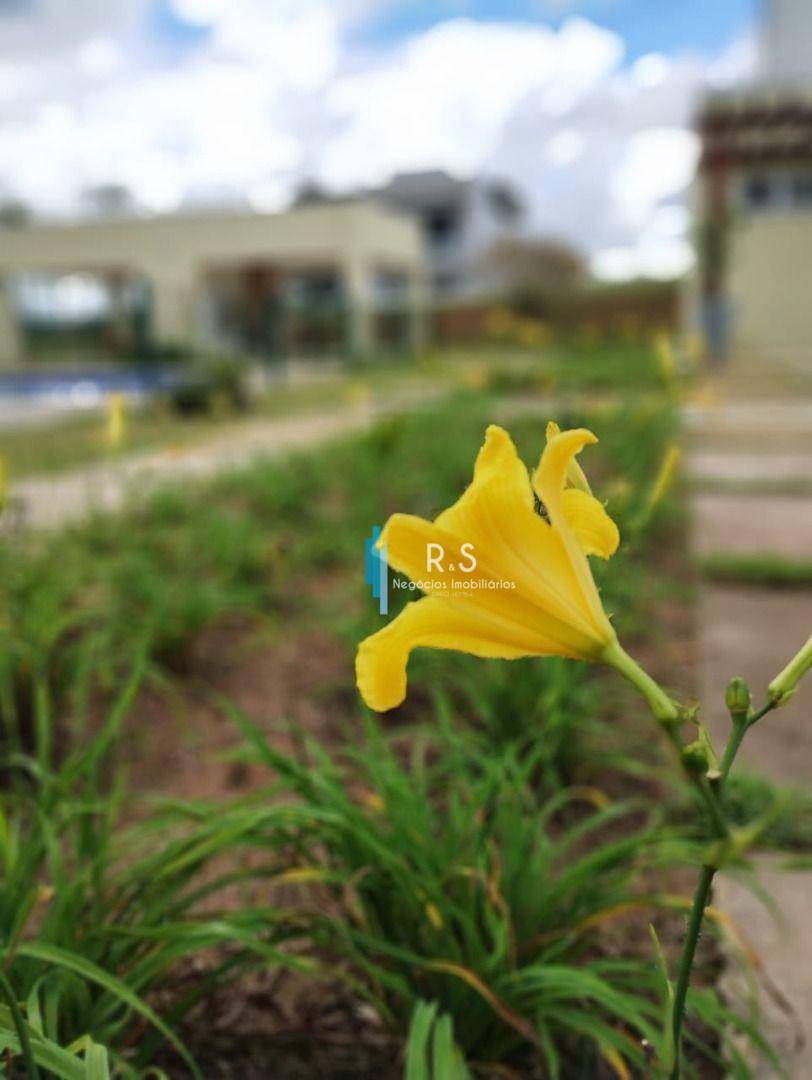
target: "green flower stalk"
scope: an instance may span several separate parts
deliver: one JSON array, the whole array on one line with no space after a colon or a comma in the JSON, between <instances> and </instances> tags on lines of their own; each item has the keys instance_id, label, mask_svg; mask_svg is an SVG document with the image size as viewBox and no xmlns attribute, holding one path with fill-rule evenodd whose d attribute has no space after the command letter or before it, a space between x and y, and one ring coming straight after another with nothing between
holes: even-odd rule
<instances>
[{"instance_id":1,"label":"green flower stalk","mask_svg":"<svg viewBox=\"0 0 812 1080\"><path fill-rule=\"evenodd\" d=\"M812 667L812 636L810 636L806 643L802 648L777 677L769 684L768 693L770 702L777 706L786 702L794 693L800 680Z\"/></svg>"}]
</instances>

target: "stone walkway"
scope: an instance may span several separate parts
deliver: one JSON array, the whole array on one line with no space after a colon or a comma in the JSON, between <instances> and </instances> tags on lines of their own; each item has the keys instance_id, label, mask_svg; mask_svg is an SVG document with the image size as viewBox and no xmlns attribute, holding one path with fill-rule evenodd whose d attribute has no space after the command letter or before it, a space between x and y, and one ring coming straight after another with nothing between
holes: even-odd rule
<instances>
[{"instance_id":1,"label":"stone walkway","mask_svg":"<svg viewBox=\"0 0 812 1080\"><path fill-rule=\"evenodd\" d=\"M12 498L23 528L50 529L79 520L95 510L114 510L132 498L141 497L165 481L180 478L200 478L245 466L258 457L277 455L300 448L312 447L330 439L364 429L384 415L406 411L442 395L442 389L435 392L423 388L391 395L385 405L370 404L281 419L248 421L236 431L232 430L194 447L137 454L121 460L105 462L63 473L20 480L13 485Z\"/></svg>"},{"instance_id":2,"label":"stone walkway","mask_svg":"<svg viewBox=\"0 0 812 1080\"><path fill-rule=\"evenodd\" d=\"M695 549L700 555L770 554L793 560L812 560L812 403L805 401L750 402L734 400L729 404L688 411L691 451L687 464L698 488L693 500ZM781 871L779 858L761 855L757 860L760 879L780 907L784 921L780 925L753 895L730 877L719 877L714 901L727 909L760 957L764 970L762 1005L765 1026L793 1080L812 1079L812 880L808 874ZM700 688L704 714L717 746L723 746L730 726L723 702L725 685L732 675L745 676L757 702L763 701L767 684L812 633L812 590L776 591L758 587L704 584L699 601ZM812 681L806 680L792 701L749 733L736 764L778 782L812 787ZM774 494L773 490L799 483L802 491L798 495ZM745 485L747 494L712 493L731 485ZM790 1003L796 1017L788 1013L771 987ZM734 993L743 989L733 974L727 988ZM775 1071L761 1064L757 1076L771 1078ZM803 482L810 480L810 491L803 494ZM806 1040L799 1045L799 1024Z\"/></svg>"}]
</instances>

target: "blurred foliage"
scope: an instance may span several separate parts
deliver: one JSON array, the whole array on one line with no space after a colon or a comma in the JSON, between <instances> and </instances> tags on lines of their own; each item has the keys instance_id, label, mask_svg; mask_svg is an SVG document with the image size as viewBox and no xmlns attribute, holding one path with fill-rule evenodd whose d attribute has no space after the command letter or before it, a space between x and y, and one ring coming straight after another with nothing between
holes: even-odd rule
<instances>
[{"instance_id":1,"label":"blurred foliage","mask_svg":"<svg viewBox=\"0 0 812 1080\"><path fill-rule=\"evenodd\" d=\"M704 576L713 581L754 585L775 588L812 588L812 561L792 560L767 552L762 554L749 554L721 553L703 557L700 563L700 569Z\"/></svg>"},{"instance_id":2,"label":"blurred foliage","mask_svg":"<svg viewBox=\"0 0 812 1080\"><path fill-rule=\"evenodd\" d=\"M213 356L199 361L189 368L184 376L168 394L168 400L172 409L180 415L215 415L230 411L243 412L249 408L251 401L248 385L247 364L238 358L225 356Z\"/></svg>"}]
</instances>

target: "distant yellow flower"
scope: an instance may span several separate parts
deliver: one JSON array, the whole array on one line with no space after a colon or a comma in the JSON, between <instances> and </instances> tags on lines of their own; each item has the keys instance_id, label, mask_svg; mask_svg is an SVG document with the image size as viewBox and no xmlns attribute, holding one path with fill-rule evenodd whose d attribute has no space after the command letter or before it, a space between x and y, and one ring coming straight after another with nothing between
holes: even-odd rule
<instances>
[{"instance_id":1,"label":"distant yellow flower","mask_svg":"<svg viewBox=\"0 0 812 1080\"><path fill-rule=\"evenodd\" d=\"M515 321L512 313L503 307L497 307L488 313L485 322L485 332L488 337L497 339L507 337L513 330L515 325Z\"/></svg>"},{"instance_id":2,"label":"distant yellow flower","mask_svg":"<svg viewBox=\"0 0 812 1080\"><path fill-rule=\"evenodd\" d=\"M365 408L371 406L373 399L373 395L372 388L366 380L360 379L355 379L348 382L344 390L346 402L354 407Z\"/></svg>"},{"instance_id":3,"label":"distant yellow flower","mask_svg":"<svg viewBox=\"0 0 812 1080\"><path fill-rule=\"evenodd\" d=\"M696 370L701 364L707 353L707 341L705 335L699 330L691 330L686 335L684 344L685 354L692 370Z\"/></svg>"},{"instance_id":4,"label":"distant yellow flower","mask_svg":"<svg viewBox=\"0 0 812 1080\"><path fill-rule=\"evenodd\" d=\"M586 556L611 557L620 542L617 527L593 494L574 457L597 438L585 428L561 432L551 424L545 449L531 481L508 433L498 426L490 426L475 465L473 481L457 502L433 521L395 513L383 530L378 545L386 547L389 563L429 595L409 604L389 625L360 644L356 662L357 684L366 703L378 712L393 708L405 700L407 659L415 647L423 646L460 651L483 657L511 659L527 656L560 656L593 660L611 659L619 648L614 630L604 610ZM534 488L547 519L534 508Z\"/></svg>"},{"instance_id":5,"label":"distant yellow flower","mask_svg":"<svg viewBox=\"0 0 812 1080\"><path fill-rule=\"evenodd\" d=\"M107 404L106 437L109 446L116 448L120 446L124 438L125 420L125 402L123 393L116 392L108 395Z\"/></svg>"},{"instance_id":6,"label":"distant yellow flower","mask_svg":"<svg viewBox=\"0 0 812 1080\"><path fill-rule=\"evenodd\" d=\"M680 449L677 443L671 443L667 447L648 499L649 508L653 510L662 500L669 489L676 473L681 457Z\"/></svg>"},{"instance_id":7,"label":"distant yellow flower","mask_svg":"<svg viewBox=\"0 0 812 1080\"><path fill-rule=\"evenodd\" d=\"M661 375L666 383L672 383L678 375L678 364L674 348L668 333L661 332L656 335L654 343L656 354Z\"/></svg>"},{"instance_id":8,"label":"distant yellow flower","mask_svg":"<svg viewBox=\"0 0 812 1080\"><path fill-rule=\"evenodd\" d=\"M4 511L7 505L8 501L10 483L9 482L9 473L7 464L5 458L0 457L0 514Z\"/></svg>"}]
</instances>

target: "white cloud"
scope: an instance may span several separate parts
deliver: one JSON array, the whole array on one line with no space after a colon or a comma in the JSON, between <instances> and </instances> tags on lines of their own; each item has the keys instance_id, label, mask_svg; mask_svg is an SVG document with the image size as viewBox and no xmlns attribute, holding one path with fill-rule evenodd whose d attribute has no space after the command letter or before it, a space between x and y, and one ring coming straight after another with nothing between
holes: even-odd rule
<instances>
[{"instance_id":1,"label":"white cloud","mask_svg":"<svg viewBox=\"0 0 812 1080\"><path fill-rule=\"evenodd\" d=\"M21 4L2 9L0 22L4 55L9 56L25 53L31 59L39 59L44 63L52 63L62 55L78 47L87 40L97 36L113 38L133 32L143 18L144 7L143 0L76 0L72 4L61 0L38 0L35 4Z\"/></svg>"},{"instance_id":2,"label":"white cloud","mask_svg":"<svg viewBox=\"0 0 812 1080\"><path fill-rule=\"evenodd\" d=\"M667 58L659 53L650 53L639 58L631 67L631 79L639 88L650 89L660 85L665 82L671 72L671 64Z\"/></svg>"},{"instance_id":3,"label":"white cloud","mask_svg":"<svg viewBox=\"0 0 812 1080\"><path fill-rule=\"evenodd\" d=\"M634 133L627 142L622 159L610 178L610 189L622 221L631 226L642 227L658 203L685 190L690 183L695 171L700 149L698 136L694 132L680 128L650 128Z\"/></svg>"},{"instance_id":4,"label":"white cloud","mask_svg":"<svg viewBox=\"0 0 812 1080\"><path fill-rule=\"evenodd\" d=\"M737 38L717 57L708 64L706 72L707 82L714 86L721 88L753 78L757 75L760 62L758 41L756 32L749 32Z\"/></svg>"},{"instance_id":5,"label":"white cloud","mask_svg":"<svg viewBox=\"0 0 812 1080\"><path fill-rule=\"evenodd\" d=\"M145 209L164 210L195 199L240 199L259 209L280 209L301 180L314 177L338 189L374 184L400 170L439 166L463 174L481 170L511 178L529 198L533 227L579 244L603 274L665 273L688 264L686 194L698 147L690 128L695 98L705 85L726 85L753 72L755 51L751 34L714 57L651 53L624 67L624 41L587 18L568 17L557 30L542 24L450 18L392 45L358 46L352 32L366 17L395 0L169 0L177 18L209 31L177 56L145 52L144 26L151 0L38 0L37 5L0 15L0 189L20 195L46 211L71 212L82 188L112 181L130 186ZM613 0L595 0L586 8L599 20L601 7ZM561 15L568 0L552 0Z\"/></svg>"},{"instance_id":6,"label":"white cloud","mask_svg":"<svg viewBox=\"0 0 812 1080\"><path fill-rule=\"evenodd\" d=\"M248 185L247 196L249 206L258 212L269 213L280 211L287 205L293 192L293 184L290 177L278 174Z\"/></svg>"},{"instance_id":7,"label":"white cloud","mask_svg":"<svg viewBox=\"0 0 812 1080\"><path fill-rule=\"evenodd\" d=\"M26 61L0 60L0 99L7 107L37 90L41 84L40 78L36 66Z\"/></svg>"},{"instance_id":8,"label":"white cloud","mask_svg":"<svg viewBox=\"0 0 812 1080\"><path fill-rule=\"evenodd\" d=\"M545 146L546 157L550 164L556 167L565 167L573 165L582 158L586 148L586 140L582 132L572 129L563 129L552 136Z\"/></svg>"},{"instance_id":9,"label":"white cloud","mask_svg":"<svg viewBox=\"0 0 812 1080\"><path fill-rule=\"evenodd\" d=\"M80 47L78 51L78 62L82 71L93 78L102 79L110 76L121 67L123 60L121 49L115 41L108 37L100 36L87 39Z\"/></svg>"},{"instance_id":10,"label":"white cloud","mask_svg":"<svg viewBox=\"0 0 812 1080\"><path fill-rule=\"evenodd\" d=\"M643 231L642 238L652 240L682 238L687 234L690 223L690 215L687 207L681 204L659 205L652 214Z\"/></svg>"},{"instance_id":11,"label":"white cloud","mask_svg":"<svg viewBox=\"0 0 812 1080\"><path fill-rule=\"evenodd\" d=\"M674 238L663 242L605 249L597 252L591 260L591 269L596 276L608 281L621 281L639 277L667 280L682 276L690 269L694 261L693 249L685 239Z\"/></svg>"},{"instance_id":12,"label":"white cloud","mask_svg":"<svg viewBox=\"0 0 812 1080\"><path fill-rule=\"evenodd\" d=\"M616 68L622 54L622 44L616 36L580 19L569 20L558 33L541 26L479 23L462 18L444 22L411 40L395 57L387 57L384 64L337 79L327 96L327 105L341 129L325 146L321 172L322 180L334 186L345 186L383 179L394 171L439 166L463 173L480 168L494 147L507 120L522 100L533 95L545 103L554 99L575 102Z\"/></svg>"}]
</instances>

